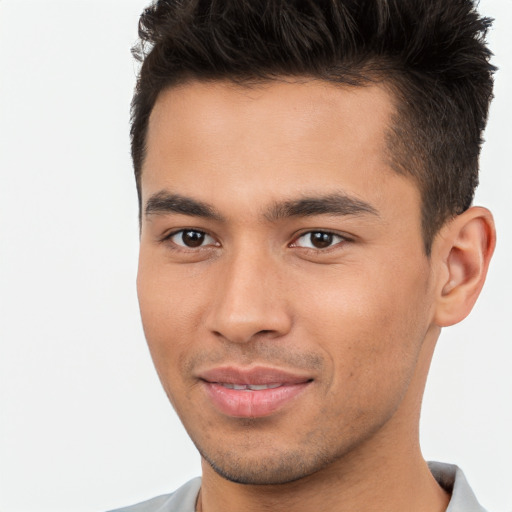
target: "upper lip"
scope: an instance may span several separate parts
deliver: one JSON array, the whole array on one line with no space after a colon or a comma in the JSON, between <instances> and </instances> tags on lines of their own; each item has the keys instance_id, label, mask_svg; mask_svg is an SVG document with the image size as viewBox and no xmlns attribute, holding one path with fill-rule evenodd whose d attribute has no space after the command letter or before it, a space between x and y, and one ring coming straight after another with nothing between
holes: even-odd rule
<instances>
[{"instance_id":1,"label":"upper lip","mask_svg":"<svg viewBox=\"0 0 512 512\"><path fill-rule=\"evenodd\" d=\"M246 385L262 385L279 383L283 385L288 385L304 383L314 380L310 376L306 376L281 369L262 366L258 366L247 368L232 366L223 366L205 370L198 373L198 377L202 380L212 383L245 384Z\"/></svg>"}]
</instances>

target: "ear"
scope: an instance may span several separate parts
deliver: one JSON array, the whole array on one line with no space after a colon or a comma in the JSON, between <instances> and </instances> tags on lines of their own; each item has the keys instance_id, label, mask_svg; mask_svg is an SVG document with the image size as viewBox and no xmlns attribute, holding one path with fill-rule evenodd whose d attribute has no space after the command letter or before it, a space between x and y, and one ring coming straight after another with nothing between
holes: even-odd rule
<instances>
[{"instance_id":1,"label":"ear","mask_svg":"<svg viewBox=\"0 0 512 512\"><path fill-rule=\"evenodd\" d=\"M439 266L437 274L436 293L436 306L434 321L439 327L443 327L455 324L462 320L469 314L475 303L484 284L489 264L495 247L496 237L494 222L492 215L487 209L479 207L472 207L446 224L441 230L434 243L432 255L435 260L434 264Z\"/></svg>"}]
</instances>

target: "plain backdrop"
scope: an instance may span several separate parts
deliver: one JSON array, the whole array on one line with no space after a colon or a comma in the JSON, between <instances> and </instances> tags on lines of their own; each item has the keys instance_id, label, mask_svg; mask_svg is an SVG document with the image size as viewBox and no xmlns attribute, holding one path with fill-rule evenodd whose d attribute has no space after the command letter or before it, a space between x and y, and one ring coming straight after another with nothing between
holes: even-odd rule
<instances>
[{"instance_id":1,"label":"plain backdrop","mask_svg":"<svg viewBox=\"0 0 512 512\"><path fill-rule=\"evenodd\" d=\"M0 0L0 512L96 512L136 502L172 490L200 472L199 458L161 390L146 347L139 318L135 288L138 238L136 196L129 154L129 105L137 70L130 53L145 0ZM496 90L481 163L481 183L475 203L490 207L494 213L500 238L486 287L476 308L465 322L442 333L425 395L421 434L425 458L460 464L481 502L493 512L512 512L512 300L512 180L510 151L512 144L512 0L482 0L480 11L497 19L489 37L498 67Z\"/></svg>"}]
</instances>

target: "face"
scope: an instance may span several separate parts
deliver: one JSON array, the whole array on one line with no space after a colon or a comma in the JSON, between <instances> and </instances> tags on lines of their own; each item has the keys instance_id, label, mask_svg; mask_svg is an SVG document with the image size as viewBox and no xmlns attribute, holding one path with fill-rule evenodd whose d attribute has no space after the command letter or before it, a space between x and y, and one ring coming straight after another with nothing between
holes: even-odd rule
<instances>
[{"instance_id":1,"label":"face","mask_svg":"<svg viewBox=\"0 0 512 512\"><path fill-rule=\"evenodd\" d=\"M161 93L151 115L142 180L143 204L138 289L143 324L152 357L166 393L204 459L219 474L234 481L261 484L289 482L337 465L373 441L399 446L404 419L414 416L409 396L417 392L418 370L432 321L430 260L424 254L420 222L420 197L414 182L390 170L385 137L393 107L388 93L378 87L346 88L316 81L298 83L274 82L248 89L225 82L187 84Z\"/></svg>"}]
</instances>

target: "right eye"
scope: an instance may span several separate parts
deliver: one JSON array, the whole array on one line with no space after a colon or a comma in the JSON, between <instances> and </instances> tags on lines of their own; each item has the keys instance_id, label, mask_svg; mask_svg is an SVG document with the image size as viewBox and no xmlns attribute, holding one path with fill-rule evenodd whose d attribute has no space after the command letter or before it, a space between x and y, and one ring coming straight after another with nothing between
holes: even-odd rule
<instances>
[{"instance_id":1,"label":"right eye","mask_svg":"<svg viewBox=\"0 0 512 512\"><path fill-rule=\"evenodd\" d=\"M212 245L217 246L217 242L209 235L204 232L198 230L190 229L184 229L171 234L166 239L171 241L175 244L180 247L191 248L198 248L203 247L208 245Z\"/></svg>"}]
</instances>

